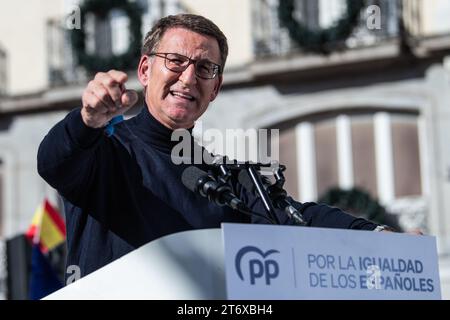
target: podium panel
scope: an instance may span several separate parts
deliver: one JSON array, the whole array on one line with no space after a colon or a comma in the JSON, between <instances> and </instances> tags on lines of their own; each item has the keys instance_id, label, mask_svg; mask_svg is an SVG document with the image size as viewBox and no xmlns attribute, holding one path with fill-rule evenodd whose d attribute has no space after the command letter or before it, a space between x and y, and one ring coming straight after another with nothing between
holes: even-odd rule
<instances>
[{"instance_id":1,"label":"podium panel","mask_svg":"<svg viewBox=\"0 0 450 320\"><path fill-rule=\"evenodd\" d=\"M436 238L431 236L422 236L400 233L308 227L260 225L223 224L226 271L227 297L234 300L249 299L271 300L280 299L304 300L308 299L329 300L402 300L406 299L435 300L441 299L441 295Z\"/></svg>"}]
</instances>

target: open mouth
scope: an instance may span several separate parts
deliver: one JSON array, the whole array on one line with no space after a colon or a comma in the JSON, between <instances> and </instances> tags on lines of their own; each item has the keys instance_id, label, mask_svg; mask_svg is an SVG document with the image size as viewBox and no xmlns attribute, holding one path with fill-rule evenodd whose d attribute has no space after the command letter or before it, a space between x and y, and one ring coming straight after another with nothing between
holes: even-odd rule
<instances>
[{"instance_id":1,"label":"open mouth","mask_svg":"<svg viewBox=\"0 0 450 320\"><path fill-rule=\"evenodd\" d=\"M173 96L188 100L189 101L195 101L195 98L193 96L183 93L175 91L170 91L170 94Z\"/></svg>"}]
</instances>

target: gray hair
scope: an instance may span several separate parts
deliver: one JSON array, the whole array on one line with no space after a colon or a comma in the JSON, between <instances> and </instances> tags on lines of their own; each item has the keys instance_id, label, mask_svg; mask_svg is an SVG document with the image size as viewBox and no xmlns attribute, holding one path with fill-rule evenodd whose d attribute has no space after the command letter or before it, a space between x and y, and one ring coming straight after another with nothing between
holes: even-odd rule
<instances>
[{"instance_id":1,"label":"gray hair","mask_svg":"<svg viewBox=\"0 0 450 320\"><path fill-rule=\"evenodd\" d=\"M179 27L204 35L214 37L217 41L219 46L221 59L221 64L220 73L222 73L224 68L228 53L228 48L227 39L221 30L210 20L200 15L188 14L179 14L177 15L171 15L161 18L145 36L141 51L141 55L148 55L156 50L165 32L169 29Z\"/></svg>"}]
</instances>

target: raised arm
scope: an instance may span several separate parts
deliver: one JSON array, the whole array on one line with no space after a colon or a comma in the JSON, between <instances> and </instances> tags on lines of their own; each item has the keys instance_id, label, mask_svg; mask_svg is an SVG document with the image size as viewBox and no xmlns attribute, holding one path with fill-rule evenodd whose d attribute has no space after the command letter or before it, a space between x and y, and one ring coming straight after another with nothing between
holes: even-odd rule
<instances>
[{"instance_id":1,"label":"raised arm","mask_svg":"<svg viewBox=\"0 0 450 320\"><path fill-rule=\"evenodd\" d=\"M112 70L106 73L97 73L94 79L90 82L83 92L82 99L82 108L75 109L51 129L42 142L39 148L37 160L39 173L48 183L59 191L64 196L74 201L80 200L80 196L90 183L96 169L96 152L104 139L103 128L113 117L122 114L135 104L137 100L137 92L126 90L124 85L127 80L127 75L121 71Z\"/></svg>"}]
</instances>

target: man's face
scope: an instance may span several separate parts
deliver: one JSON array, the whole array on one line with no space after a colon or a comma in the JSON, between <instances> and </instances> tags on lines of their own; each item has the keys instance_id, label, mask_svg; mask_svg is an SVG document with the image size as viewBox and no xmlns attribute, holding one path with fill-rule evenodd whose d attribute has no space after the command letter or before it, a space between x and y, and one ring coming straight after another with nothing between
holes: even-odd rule
<instances>
[{"instance_id":1,"label":"man's face","mask_svg":"<svg viewBox=\"0 0 450 320\"><path fill-rule=\"evenodd\" d=\"M167 127L173 129L194 127L194 122L205 112L210 102L214 100L218 93L222 82L222 76L218 75L213 79L203 79L196 76L194 64L190 64L184 72L175 72L168 70L165 66L165 58L154 56L149 57L143 56L140 62L138 73L141 84L146 88L145 99L151 114L160 122ZM181 28L173 28L166 31L162 38L156 51L160 53L175 53L183 55L195 60L206 59L217 64L221 64L220 51L217 40L212 37L206 36Z\"/></svg>"}]
</instances>

